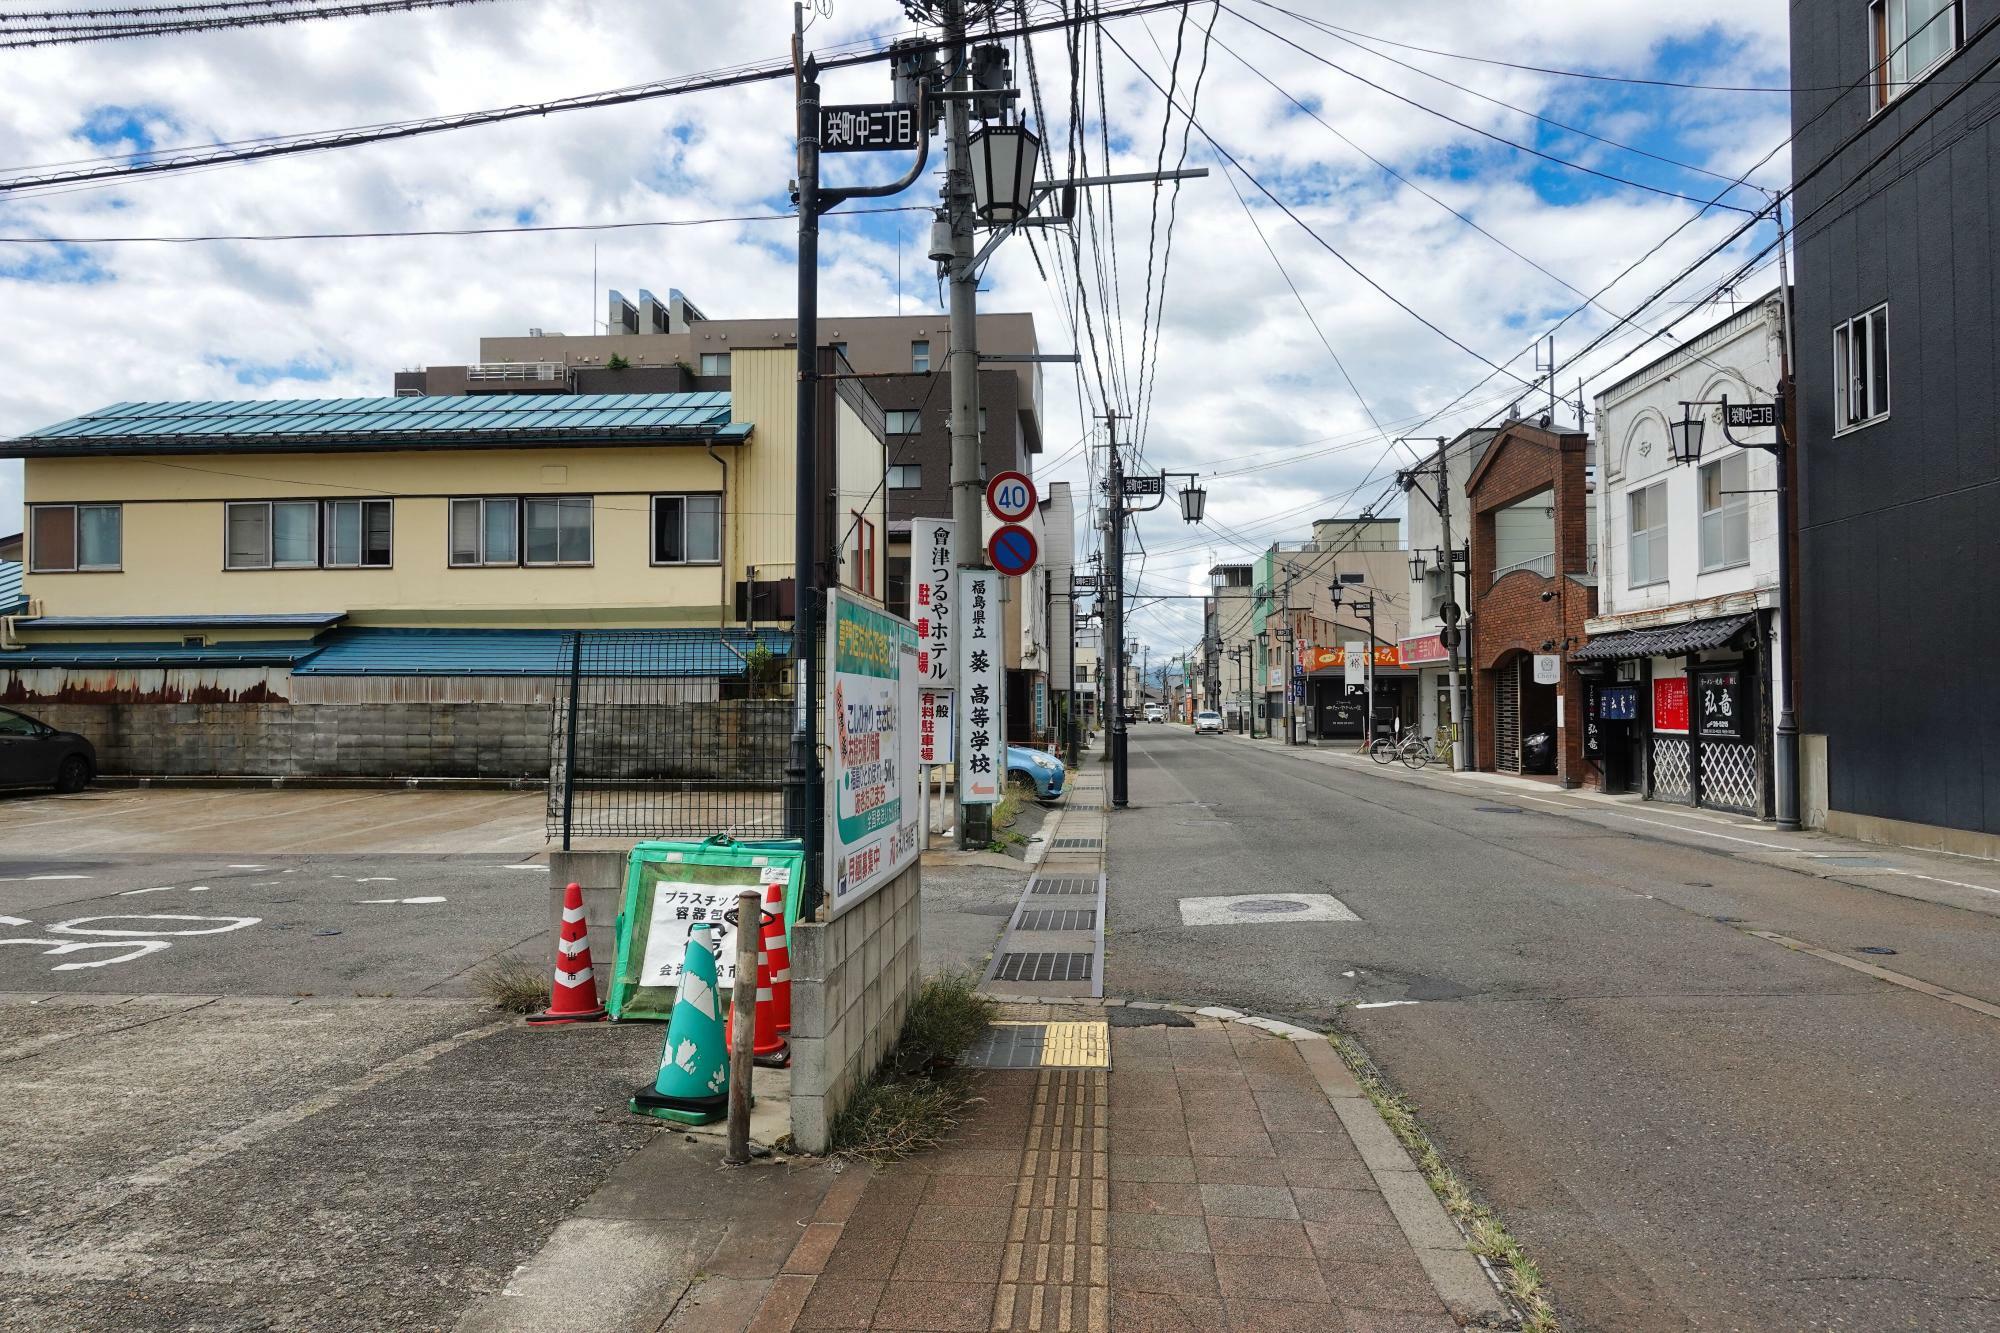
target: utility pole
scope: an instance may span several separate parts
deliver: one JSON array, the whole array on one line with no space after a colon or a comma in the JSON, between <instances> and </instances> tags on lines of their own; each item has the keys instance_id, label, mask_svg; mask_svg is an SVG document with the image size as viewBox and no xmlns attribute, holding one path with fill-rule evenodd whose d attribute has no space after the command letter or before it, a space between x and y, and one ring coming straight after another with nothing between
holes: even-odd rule
<instances>
[{"instance_id":1,"label":"utility pole","mask_svg":"<svg viewBox=\"0 0 2000 1333\"><path fill-rule=\"evenodd\" d=\"M1109 454L1107 473L1107 569L1103 577L1108 583L1106 646L1113 659L1109 743L1112 772L1112 805L1118 809L1128 805L1127 736L1124 699L1125 661L1123 575L1125 510L1124 479L1116 428L1120 413L1107 407Z\"/></svg>"},{"instance_id":2,"label":"utility pole","mask_svg":"<svg viewBox=\"0 0 2000 1333\"><path fill-rule=\"evenodd\" d=\"M1792 298L1783 197L1773 199L1773 209L1778 231L1782 330L1780 383L1784 390L1777 415L1777 447L1772 451L1776 467L1776 496L1779 538L1777 607L1774 616L1778 663L1774 765L1774 822L1780 830L1796 830L1801 826L1799 788L1799 744L1793 692L1794 673L1792 624L1793 536L1790 489L1795 413Z\"/></svg>"},{"instance_id":3,"label":"utility pole","mask_svg":"<svg viewBox=\"0 0 2000 1333\"><path fill-rule=\"evenodd\" d=\"M804 5L795 3L794 62L798 71L796 192L798 197L796 437L795 441L794 716L787 763L786 832L801 841L803 857L800 911L808 920L823 900L820 829L823 794L817 750L818 668L816 631L819 599L819 560L815 517L820 508L817 475L817 251L821 205L819 194L819 89L816 65L803 51ZM746 597L755 602L754 577Z\"/></svg>"},{"instance_id":4,"label":"utility pole","mask_svg":"<svg viewBox=\"0 0 2000 1333\"><path fill-rule=\"evenodd\" d=\"M1448 654L1448 701L1454 735L1451 751L1454 771L1466 771L1469 767L1468 744L1461 693L1460 642L1462 633L1456 621L1450 626ZM1445 565L1446 603L1455 605L1457 590L1456 556L1451 527L1449 461L1448 443L1445 437L1439 437L1437 509L1440 517Z\"/></svg>"}]
</instances>

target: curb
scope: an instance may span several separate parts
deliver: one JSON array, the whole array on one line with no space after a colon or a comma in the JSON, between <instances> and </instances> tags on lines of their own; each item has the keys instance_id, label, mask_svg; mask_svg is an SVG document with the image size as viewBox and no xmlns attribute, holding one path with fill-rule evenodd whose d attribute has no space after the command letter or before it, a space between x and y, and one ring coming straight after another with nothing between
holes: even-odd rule
<instances>
[{"instance_id":1,"label":"curb","mask_svg":"<svg viewBox=\"0 0 2000 1333\"><path fill-rule=\"evenodd\" d=\"M989 993L989 998L1003 1004L1120 1008L1201 1016L1245 1026L1294 1043L1345 1128L1437 1294L1460 1325L1475 1327L1519 1326L1523 1318L1504 1292L1498 1273L1470 1248L1470 1240L1444 1207L1404 1145L1384 1121L1325 1032L1221 1006L1113 998L1082 999Z\"/></svg>"}]
</instances>

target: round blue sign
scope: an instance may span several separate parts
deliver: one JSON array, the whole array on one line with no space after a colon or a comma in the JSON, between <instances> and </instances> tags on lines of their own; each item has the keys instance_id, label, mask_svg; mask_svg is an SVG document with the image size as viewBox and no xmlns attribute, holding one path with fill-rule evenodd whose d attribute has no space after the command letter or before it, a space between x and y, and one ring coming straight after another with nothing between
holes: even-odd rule
<instances>
[{"instance_id":1,"label":"round blue sign","mask_svg":"<svg viewBox=\"0 0 2000 1333\"><path fill-rule=\"evenodd\" d=\"M1019 525L1008 524L998 528L988 542L987 552L991 566L1006 576L1019 576L1025 574L1035 565L1039 553L1037 540L1031 531Z\"/></svg>"}]
</instances>

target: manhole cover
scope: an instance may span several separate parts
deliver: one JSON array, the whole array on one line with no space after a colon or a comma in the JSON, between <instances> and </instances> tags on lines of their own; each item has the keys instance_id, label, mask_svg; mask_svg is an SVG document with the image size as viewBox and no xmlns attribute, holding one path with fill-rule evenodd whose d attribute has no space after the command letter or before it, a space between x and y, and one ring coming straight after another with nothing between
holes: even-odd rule
<instances>
[{"instance_id":1,"label":"manhole cover","mask_svg":"<svg viewBox=\"0 0 2000 1333\"><path fill-rule=\"evenodd\" d=\"M1267 924L1280 920L1298 922L1307 921L1356 922L1361 919L1339 899L1330 895L1313 893L1267 893L1217 897L1194 897L1179 899L1179 906L1183 924L1189 926L1248 924Z\"/></svg>"},{"instance_id":2,"label":"manhole cover","mask_svg":"<svg viewBox=\"0 0 2000 1333\"><path fill-rule=\"evenodd\" d=\"M1249 899L1238 902L1233 909L1238 912L1260 914L1296 913L1310 910L1310 905L1304 902L1286 899Z\"/></svg>"}]
</instances>

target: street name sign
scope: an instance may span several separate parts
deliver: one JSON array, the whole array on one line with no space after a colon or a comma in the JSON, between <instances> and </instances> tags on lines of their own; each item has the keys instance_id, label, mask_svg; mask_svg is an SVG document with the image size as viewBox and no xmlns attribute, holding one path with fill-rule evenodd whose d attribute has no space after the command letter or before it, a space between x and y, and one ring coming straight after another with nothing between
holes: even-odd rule
<instances>
[{"instance_id":1,"label":"street name sign","mask_svg":"<svg viewBox=\"0 0 2000 1333\"><path fill-rule=\"evenodd\" d=\"M1771 403L1759 404L1738 404L1732 403L1725 406L1725 426L1732 429L1776 428L1776 405Z\"/></svg>"},{"instance_id":2,"label":"street name sign","mask_svg":"<svg viewBox=\"0 0 2000 1333\"><path fill-rule=\"evenodd\" d=\"M995 475L988 484L986 495L989 512L1004 523L1017 523L1034 511L1037 503L1037 494L1032 480L1024 474L1016 471L1004 471Z\"/></svg>"},{"instance_id":3,"label":"street name sign","mask_svg":"<svg viewBox=\"0 0 2000 1333\"><path fill-rule=\"evenodd\" d=\"M1017 577L1024 575L1034 567L1039 556L1038 543L1031 530L1015 524L1007 524L998 528L989 540L987 547L989 563L1004 576Z\"/></svg>"},{"instance_id":4,"label":"street name sign","mask_svg":"<svg viewBox=\"0 0 2000 1333\"><path fill-rule=\"evenodd\" d=\"M819 111L820 150L828 153L917 149L921 142L915 107L890 103L823 106Z\"/></svg>"},{"instance_id":5,"label":"street name sign","mask_svg":"<svg viewBox=\"0 0 2000 1333\"><path fill-rule=\"evenodd\" d=\"M1124 495L1131 496L1163 495L1165 490L1165 479L1163 475L1141 475L1122 478Z\"/></svg>"}]
</instances>

